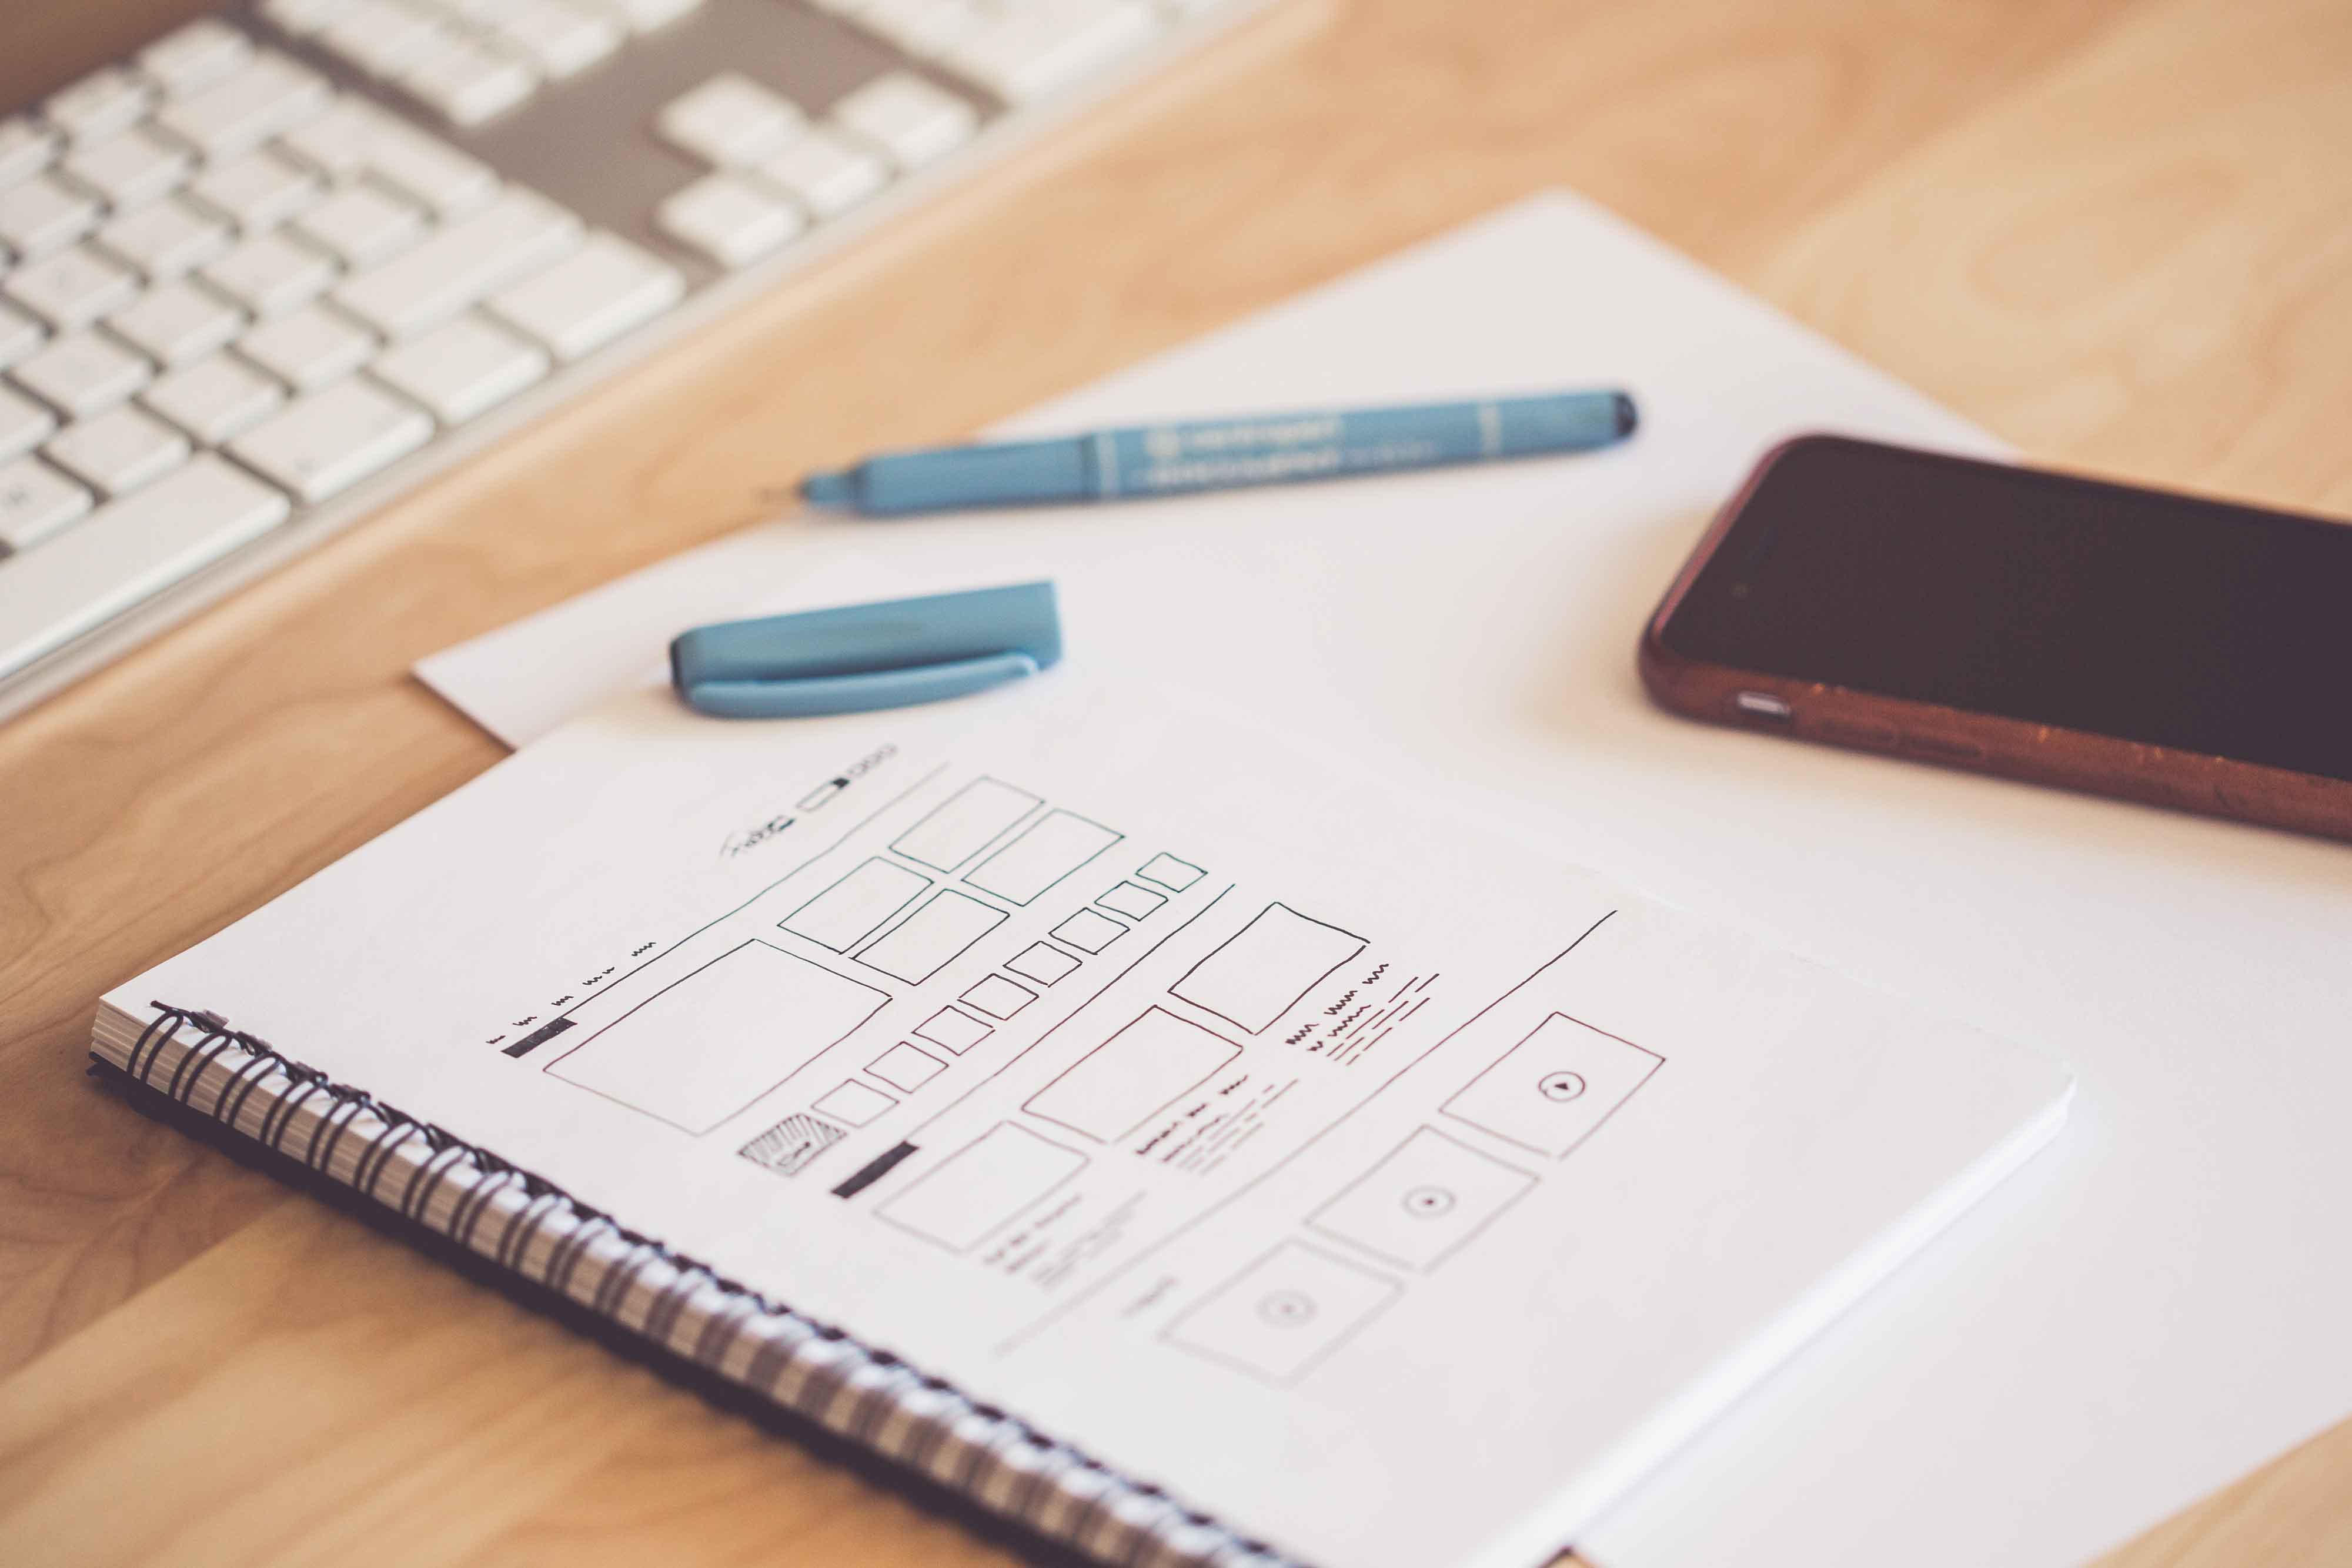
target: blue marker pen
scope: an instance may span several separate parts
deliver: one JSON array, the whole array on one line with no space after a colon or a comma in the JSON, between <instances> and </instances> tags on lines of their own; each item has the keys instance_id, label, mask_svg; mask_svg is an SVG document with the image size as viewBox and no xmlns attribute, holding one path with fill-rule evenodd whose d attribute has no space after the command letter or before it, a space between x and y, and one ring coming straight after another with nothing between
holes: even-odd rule
<instances>
[{"instance_id":1,"label":"blue marker pen","mask_svg":"<svg viewBox=\"0 0 2352 1568\"><path fill-rule=\"evenodd\" d=\"M810 475L801 487L806 501L870 515L895 515L978 507L1109 500L1592 450L1622 442L1638 423L1635 404L1622 391L1601 390L1419 406L1288 413L1121 428L1054 439L950 447L875 456L847 470Z\"/></svg>"}]
</instances>

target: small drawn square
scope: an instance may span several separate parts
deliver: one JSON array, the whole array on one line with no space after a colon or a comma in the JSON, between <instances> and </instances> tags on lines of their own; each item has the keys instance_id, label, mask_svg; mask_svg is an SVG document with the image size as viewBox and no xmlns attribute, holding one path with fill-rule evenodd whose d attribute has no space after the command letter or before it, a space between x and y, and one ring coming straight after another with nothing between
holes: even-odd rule
<instances>
[{"instance_id":1,"label":"small drawn square","mask_svg":"<svg viewBox=\"0 0 2352 1568\"><path fill-rule=\"evenodd\" d=\"M1147 917L1163 906L1167 901L1165 895L1132 882L1121 882L1094 901L1097 905L1132 919L1139 920Z\"/></svg>"},{"instance_id":2,"label":"small drawn square","mask_svg":"<svg viewBox=\"0 0 2352 1568\"><path fill-rule=\"evenodd\" d=\"M1041 941L1005 963L1004 967L1013 973L1050 987L1080 967L1080 959Z\"/></svg>"},{"instance_id":3,"label":"small drawn square","mask_svg":"<svg viewBox=\"0 0 2352 1568\"><path fill-rule=\"evenodd\" d=\"M943 1009L914 1031L916 1037L941 1046L953 1053L961 1054L993 1032L991 1027L951 1007Z\"/></svg>"},{"instance_id":4,"label":"small drawn square","mask_svg":"<svg viewBox=\"0 0 2352 1568\"><path fill-rule=\"evenodd\" d=\"M788 1116L748 1143L737 1152L742 1157L779 1175L793 1176L824 1149L846 1136L845 1131L815 1116L798 1113Z\"/></svg>"},{"instance_id":5,"label":"small drawn square","mask_svg":"<svg viewBox=\"0 0 2352 1568\"><path fill-rule=\"evenodd\" d=\"M1179 893L1189 890L1205 873L1202 868L1163 853L1156 855L1136 874Z\"/></svg>"},{"instance_id":6,"label":"small drawn square","mask_svg":"<svg viewBox=\"0 0 2352 1568\"><path fill-rule=\"evenodd\" d=\"M1011 1019L1035 998L1035 993L1001 976L990 975L963 993L959 998L978 1011L1000 1020Z\"/></svg>"},{"instance_id":7,"label":"small drawn square","mask_svg":"<svg viewBox=\"0 0 2352 1568\"><path fill-rule=\"evenodd\" d=\"M901 1042L867 1065L866 1071L879 1081L906 1092L912 1092L945 1069L945 1062L910 1043Z\"/></svg>"},{"instance_id":8,"label":"small drawn square","mask_svg":"<svg viewBox=\"0 0 2352 1568\"><path fill-rule=\"evenodd\" d=\"M1098 954L1129 929L1124 924L1086 908L1072 915L1053 929L1050 934L1058 940L1089 954Z\"/></svg>"},{"instance_id":9,"label":"small drawn square","mask_svg":"<svg viewBox=\"0 0 2352 1568\"><path fill-rule=\"evenodd\" d=\"M845 1082L816 1101L814 1108L852 1127L863 1127L898 1103L895 1098L857 1081Z\"/></svg>"}]
</instances>

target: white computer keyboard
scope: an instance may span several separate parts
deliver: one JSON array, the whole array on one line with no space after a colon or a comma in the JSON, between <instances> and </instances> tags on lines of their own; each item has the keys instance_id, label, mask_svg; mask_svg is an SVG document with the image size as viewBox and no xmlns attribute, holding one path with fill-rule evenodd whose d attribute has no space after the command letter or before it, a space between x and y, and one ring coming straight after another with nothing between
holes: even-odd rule
<instances>
[{"instance_id":1,"label":"white computer keyboard","mask_svg":"<svg viewBox=\"0 0 2352 1568\"><path fill-rule=\"evenodd\" d=\"M26 704L624 364L681 327L725 310L799 261L814 256L1255 7L1251 0L266 0L191 23L0 123L0 715Z\"/></svg>"}]
</instances>

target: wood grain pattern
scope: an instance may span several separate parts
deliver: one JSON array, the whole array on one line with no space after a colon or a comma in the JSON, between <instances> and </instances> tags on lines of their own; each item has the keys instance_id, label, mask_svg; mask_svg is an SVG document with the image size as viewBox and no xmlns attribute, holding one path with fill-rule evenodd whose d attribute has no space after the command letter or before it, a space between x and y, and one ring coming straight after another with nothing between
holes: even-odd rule
<instances>
[{"instance_id":1,"label":"wood grain pattern","mask_svg":"<svg viewBox=\"0 0 2352 1568\"><path fill-rule=\"evenodd\" d=\"M501 1563L612 1561L986 1563L999 1553L864 1482L765 1437L88 1090L77 1074L95 993L217 928L490 765L499 751L404 676L414 657L759 516L758 492L816 462L967 431L1549 183L1572 184L2045 458L2296 507L2352 511L2352 13L2337 0L1696 0L1671 7L1580 0L1369 0L1293 7L1168 82L764 301L0 731L0 1561ZM2110 1559L2107 1568L2342 1562L2352 1532L2352 1427L2347 1425ZM34 82L26 47L92 60L184 4L11 0L6 86Z\"/></svg>"}]
</instances>

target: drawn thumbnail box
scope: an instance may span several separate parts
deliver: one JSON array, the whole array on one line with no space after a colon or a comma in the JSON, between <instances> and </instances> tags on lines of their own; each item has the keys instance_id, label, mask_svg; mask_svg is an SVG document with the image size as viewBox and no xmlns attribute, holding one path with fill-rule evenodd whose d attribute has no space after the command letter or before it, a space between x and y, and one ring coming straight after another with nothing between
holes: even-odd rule
<instances>
[{"instance_id":1,"label":"drawn thumbnail box","mask_svg":"<svg viewBox=\"0 0 2352 1568\"><path fill-rule=\"evenodd\" d=\"M1291 1384L1360 1330L1402 1292L1399 1283L1319 1249L1286 1241L1232 1278L1171 1323L1164 1335L1172 1343L1217 1362L1278 1384Z\"/></svg>"},{"instance_id":2,"label":"drawn thumbnail box","mask_svg":"<svg viewBox=\"0 0 2352 1568\"><path fill-rule=\"evenodd\" d=\"M1001 1123L881 1206L876 1213L899 1227L959 1252L969 1249L1085 1167L1087 1157L1013 1123Z\"/></svg>"},{"instance_id":3,"label":"drawn thumbnail box","mask_svg":"<svg viewBox=\"0 0 2352 1568\"><path fill-rule=\"evenodd\" d=\"M1024 1109L1098 1141L1111 1142L1137 1129L1155 1113L1236 1058L1243 1048L1187 1019L1155 1006L1075 1062L1027 1101Z\"/></svg>"},{"instance_id":4,"label":"drawn thumbnail box","mask_svg":"<svg viewBox=\"0 0 2352 1568\"><path fill-rule=\"evenodd\" d=\"M1663 1065L1664 1057L1559 1013L1552 1013L1519 1042L1442 1105L1443 1113L1484 1129L1519 1146L1552 1157L1564 1157L1620 1108Z\"/></svg>"},{"instance_id":5,"label":"drawn thumbnail box","mask_svg":"<svg viewBox=\"0 0 2352 1568\"><path fill-rule=\"evenodd\" d=\"M1205 956L1169 988L1174 995L1254 1033L1262 1032L1340 967L1364 951L1365 939L1277 904L1271 904L1238 933Z\"/></svg>"}]
</instances>

